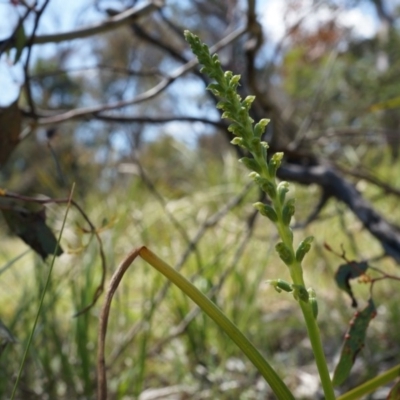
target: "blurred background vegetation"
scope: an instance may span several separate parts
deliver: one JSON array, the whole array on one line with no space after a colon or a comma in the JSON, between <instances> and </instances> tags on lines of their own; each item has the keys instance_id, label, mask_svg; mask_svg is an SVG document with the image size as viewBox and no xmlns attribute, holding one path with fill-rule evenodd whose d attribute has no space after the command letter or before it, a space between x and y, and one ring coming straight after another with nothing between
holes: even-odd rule
<instances>
[{"instance_id":1,"label":"blurred background vegetation","mask_svg":"<svg viewBox=\"0 0 400 400\"><path fill-rule=\"evenodd\" d=\"M22 76L16 104L11 101L0 110L0 187L22 195L66 198L75 182L74 197L97 228L106 251L107 282L121 259L134 248L146 245L210 296L272 362L299 399L319 399L319 382L304 328L293 297L274 292L264 281L289 275L274 252L276 233L269 222L257 215L251 205L262 196L249 182L245 168L236 161L241 155L229 143L230 135L215 108L216 100L204 89L208 82L196 68L181 69L193 58L183 38L183 29L189 29L211 45L225 39L218 50L224 67L242 75L241 96L255 94L254 119L271 118L266 134L272 152L285 151L286 166L303 168L301 178L291 184L296 200L295 239L315 235L315 243L305 262L307 282L317 291L320 309L319 321L330 368L334 368L348 323L354 313L350 299L339 292L334 283L334 273L343 260L324 248L325 243L349 259L365 260L389 274L399 276L398 261L354 209L328 183L304 178L313 167L328 168L353 189L398 234L400 103L400 6L396 1L364 0L213 1L209 0L151 2L130 0L81 2L69 41L60 41L46 35L59 33L58 24L72 9L54 0L59 8L50 12L52 2L40 1L31 9L22 1L9 2L6 9L16 20L0 42L1 62ZM112 308L107 339L107 359L110 399L273 399L270 389L235 347L193 304L142 261L136 261L122 282ZM61 242L64 252L56 261L50 285L17 393L19 399L95 399L98 314L103 298L85 314L74 319L72 315L90 304L101 279L99 248L80 214L71 209ZM50 266L11 232L4 219L0 219L0 319L3 323L0 358L0 398L9 398ZM351 381L340 390L351 388L398 362L400 321L398 281L385 280L374 285L373 296L379 311L369 330L366 345L355 366ZM113 24L127 10L141 9L136 15L114 29L84 38L80 30L91 24ZM46 205L47 224L58 233L66 210L64 204ZM369 286L355 283L354 290L362 308L369 296ZM23 26L28 41L20 43L18 26ZM385 399L385 389L369 398ZM17 205L29 208L29 203L19 201Z\"/></svg>"}]
</instances>

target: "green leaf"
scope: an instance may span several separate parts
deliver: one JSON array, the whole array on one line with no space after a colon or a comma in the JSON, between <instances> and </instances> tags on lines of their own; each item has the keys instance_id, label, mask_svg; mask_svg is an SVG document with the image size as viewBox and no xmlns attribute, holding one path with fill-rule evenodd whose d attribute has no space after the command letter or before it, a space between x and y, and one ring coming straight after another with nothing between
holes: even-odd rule
<instances>
[{"instance_id":1,"label":"green leaf","mask_svg":"<svg viewBox=\"0 0 400 400\"><path fill-rule=\"evenodd\" d=\"M0 208L5 220L11 231L19 237L34 250L44 259L49 255L54 254L57 246L57 240L53 233L45 222L45 209L35 212L31 211L19 206L13 205L6 205L0 204ZM56 253L57 257L63 253L63 249L59 246Z\"/></svg>"},{"instance_id":2,"label":"green leaf","mask_svg":"<svg viewBox=\"0 0 400 400\"><path fill-rule=\"evenodd\" d=\"M364 346L364 344L366 333L369 323L376 315L376 309L372 299L370 297L367 307L360 312L357 311L350 323L350 327L348 332L345 336L345 342L343 346L339 362L335 370L332 383L335 386L341 385L348 377L357 355Z\"/></svg>"},{"instance_id":3,"label":"green leaf","mask_svg":"<svg viewBox=\"0 0 400 400\"><path fill-rule=\"evenodd\" d=\"M368 268L367 262L358 262L352 261L352 262L340 265L335 275L335 280L339 288L347 293L351 297L352 301L352 307L357 307L357 302L353 294L350 284L350 280L358 277L364 274Z\"/></svg>"}]
</instances>

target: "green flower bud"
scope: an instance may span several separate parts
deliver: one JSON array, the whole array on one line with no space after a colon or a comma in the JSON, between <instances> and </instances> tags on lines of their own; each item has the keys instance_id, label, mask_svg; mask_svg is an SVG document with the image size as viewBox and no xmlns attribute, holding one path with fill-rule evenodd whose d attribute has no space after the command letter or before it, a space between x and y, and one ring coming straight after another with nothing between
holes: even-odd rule
<instances>
[{"instance_id":1,"label":"green flower bud","mask_svg":"<svg viewBox=\"0 0 400 400\"><path fill-rule=\"evenodd\" d=\"M224 112L221 116L222 119L230 119L235 121L236 120L232 115L230 111L224 111Z\"/></svg>"},{"instance_id":2,"label":"green flower bud","mask_svg":"<svg viewBox=\"0 0 400 400\"><path fill-rule=\"evenodd\" d=\"M249 150L253 153L254 157L259 159L266 160L263 162L266 162L267 156L266 158L267 154L265 147L261 145L261 140L257 137L252 137L249 143Z\"/></svg>"},{"instance_id":3,"label":"green flower bud","mask_svg":"<svg viewBox=\"0 0 400 400\"><path fill-rule=\"evenodd\" d=\"M283 262L287 265L291 265L293 263L294 259L293 255L290 249L282 242L279 242L275 247L275 248Z\"/></svg>"},{"instance_id":4,"label":"green flower bud","mask_svg":"<svg viewBox=\"0 0 400 400\"><path fill-rule=\"evenodd\" d=\"M289 226L291 219L295 212L295 199L293 198L291 199L289 199L285 204L282 210L282 221L285 225Z\"/></svg>"},{"instance_id":5,"label":"green flower bud","mask_svg":"<svg viewBox=\"0 0 400 400\"><path fill-rule=\"evenodd\" d=\"M222 95L221 93L223 89L218 83L212 83L207 86L207 90L211 91L215 96L222 97Z\"/></svg>"},{"instance_id":6,"label":"green flower bud","mask_svg":"<svg viewBox=\"0 0 400 400\"><path fill-rule=\"evenodd\" d=\"M255 181L264 192L268 194L268 195L271 199L275 199L276 195L276 188L274 183L265 178L260 177L262 176L258 176L254 178Z\"/></svg>"},{"instance_id":7,"label":"green flower bud","mask_svg":"<svg viewBox=\"0 0 400 400\"><path fill-rule=\"evenodd\" d=\"M267 283L272 285L277 292L281 294L282 290L288 292L292 292L293 290L292 285L289 283L285 281L280 279L275 279L277 280L267 280Z\"/></svg>"},{"instance_id":8,"label":"green flower bud","mask_svg":"<svg viewBox=\"0 0 400 400\"><path fill-rule=\"evenodd\" d=\"M309 300L309 294L307 290L306 290L304 286L300 285L293 284L292 286L293 288L293 295L296 300L300 300L306 302L306 304Z\"/></svg>"},{"instance_id":9,"label":"green flower bud","mask_svg":"<svg viewBox=\"0 0 400 400\"><path fill-rule=\"evenodd\" d=\"M209 67L204 66L200 69L200 73L207 75L211 77L212 72ZM200 63L200 57L198 57L199 61Z\"/></svg>"},{"instance_id":10,"label":"green flower bud","mask_svg":"<svg viewBox=\"0 0 400 400\"><path fill-rule=\"evenodd\" d=\"M239 137L234 137L236 138L232 139L230 143L234 145L237 145L241 147L245 148L243 139Z\"/></svg>"},{"instance_id":11,"label":"green flower bud","mask_svg":"<svg viewBox=\"0 0 400 400\"><path fill-rule=\"evenodd\" d=\"M250 172L248 176L255 181L256 179L260 177L260 176L259 174L255 172Z\"/></svg>"},{"instance_id":12,"label":"green flower bud","mask_svg":"<svg viewBox=\"0 0 400 400\"><path fill-rule=\"evenodd\" d=\"M229 108L229 103L226 101L224 100L219 101L216 105L216 108L218 109L227 110L225 109Z\"/></svg>"},{"instance_id":13,"label":"green flower bud","mask_svg":"<svg viewBox=\"0 0 400 400\"><path fill-rule=\"evenodd\" d=\"M255 96L248 96L242 101L241 105L247 109L247 112L251 107L251 106L255 99Z\"/></svg>"},{"instance_id":14,"label":"green flower bud","mask_svg":"<svg viewBox=\"0 0 400 400\"><path fill-rule=\"evenodd\" d=\"M285 181L283 181L279 183L277 188L278 196L280 203L280 204L284 204L286 194L289 190L289 183Z\"/></svg>"},{"instance_id":15,"label":"green flower bud","mask_svg":"<svg viewBox=\"0 0 400 400\"><path fill-rule=\"evenodd\" d=\"M314 318L317 319L318 313L318 305L317 301L316 292L311 288L308 289L309 299L310 305L311 305Z\"/></svg>"},{"instance_id":16,"label":"green flower bud","mask_svg":"<svg viewBox=\"0 0 400 400\"><path fill-rule=\"evenodd\" d=\"M261 173L261 168L258 163L254 158L242 157L244 158L239 159L239 163L240 162L245 165L245 166L251 170Z\"/></svg>"},{"instance_id":17,"label":"green flower bud","mask_svg":"<svg viewBox=\"0 0 400 400\"><path fill-rule=\"evenodd\" d=\"M211 58L214 63L219 62L219 59L218 54L213 54L211 57ZM203 47L205 51L206 51L208 55L209 54L209 50L207 45L205 44L204 43Z\"/></svg>"},{"instance_id":18,"label":"green flower bud","mask_svg":"<svg viewBox=\"0 0 400 400\"><path fill-rule=\"evenodd\" d=\"M261 119L254 127L254 136L261 138L261 137L265 131L266 126L267 126L270 121L269 119Z\"/></svg>"},{"instance_id":19,"label":"green flower bud","mask_svg":"<svg viewBox=\"0 0 400 400\"><path fill-rule=\"evenodd\" d=\"M276 172L280 165L283 157L283 153L281 152L277 152L279 153L275 153L271 158L268 164L269 173L271 178L276 176Z\"/></svg>"},{"instance_id":20,"label":"green flower bud","mask_svg":"<svg viewBox=\"0 0 400 400\"><path fill-rule=\"evenodd\" d=\"M242 129L240 125L234 123L230 125L229 126L227 129L236 136L242 136Z\"/></svg>"},{"instance_id":21,"label":"green flower bud","mask_svg":"<svg viewBox=\"0 0 400 400\"><path fill-rule=\"evenodd\" d=\"M224 77L226 80L228 84L230 80L231 80L233 76L233 72L231 71L225 71L224 73Z\"/></svg>"},{"instance_id":22,"label":"green flower bud","mask_svg":"<svg viewBox=\"0 0 400 400\"><path fill-rule=\"evenodd\" d=\"M229 81L229 85L232 89L236 89L239 84L239 83L241 76L239 75L234 75ZM232 76L232 73L231 74Z\"/></svg>"},{"instance_id":23,"label":"green flower bud","mask_svg":"<svg viewBox=\"0 0 400 400\"><path fill-rule=\"evenodd\" d=\"M253 205L262 215L267 217L274 223L276 223L278 219L277 215L275 211L270 205L259 202L255 203Z\"/></svg>"},{"instance_id":24,"label":"green flower bud","mask_svg":"<svg viewBox=\"0 0 400 400\"><path fill-rule=\"evenodd\" d=\"M246 110L246 108L242 106L238 111L238 120L241 121L249 120L251 119L248 115L248 110Z\"/></svg>"},{"instance_id":25,"label":"green flower bud","mask_svg":"<svg viewBox=\"0 0 400 400\"><path fill-rule=\"evenodd\" d=\"M296 259L298 262L302 262L306 254L307 254L311 247L311 244L314 238L312 237L314 236L311 236L307 237L300 243L296 252Z\"/></svg>"}]
</instances>

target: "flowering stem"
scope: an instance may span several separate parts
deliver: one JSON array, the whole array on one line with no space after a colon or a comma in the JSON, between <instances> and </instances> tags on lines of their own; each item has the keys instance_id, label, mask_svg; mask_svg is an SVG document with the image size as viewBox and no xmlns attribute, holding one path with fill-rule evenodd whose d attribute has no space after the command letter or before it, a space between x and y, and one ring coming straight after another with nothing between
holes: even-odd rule
<instances>
[{"instance_id":1,"label":"flowering stem","mask_svg":"<svg viewBox=\"0 0 400 400\"><path fill-rule=\"evenodd\" d=\"M276 153L268 159L267 155L268 143L261 141L266 125L270 121L263 119L253 126L253 121L248 113L255 96L249 96L242 100L236 89L239 84L240 76L222 70L218 56L210 54L208 47L195 35L186 30L185 36L198 60L204 67L200 70L216 81L207 87L220 100L216 107L223 110L222 118L228 119L232 122L228 129L235 136L231 143L246 149L253 157L243 157L240 161L251 171L250 176L268 196L272 202L267 204L259 202L254 205L260 213L268 218L276 225L281 241L276 245L276 249L281 259L288 267L293 284L280 280L270 281L278 291L284 290L292 293L299 304L303 314L326 400L335 400L333 388L323 350L318 327L316 322L317 312L317 303L314 289L306 289L303 277L302 260L311 247L312 237L308 237L302 241L295 251L293 244L293 234L289 224L295 212L294 199L287 199L286 195L289 190L289 185L286 181L277 184L276 172L280 165L284 153Z\"/></svg>"}]
</instances>

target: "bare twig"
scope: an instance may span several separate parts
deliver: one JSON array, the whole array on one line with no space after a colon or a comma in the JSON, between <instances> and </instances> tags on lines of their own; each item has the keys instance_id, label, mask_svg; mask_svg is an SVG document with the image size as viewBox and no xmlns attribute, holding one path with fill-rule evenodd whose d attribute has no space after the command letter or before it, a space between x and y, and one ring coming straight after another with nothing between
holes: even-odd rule
<instances>
[{"instance_id":1,"label":"bare twig","mask_svg":"<svg viewBox=\"0 0 400 400\"><path fill-rule=\"evenodd\" d=\"M151 77L155 76L155 75L163 77L166 75L163 72L156 68L151 68L144 70L137 70L129 68L123 68L105 64L95 64L97 65L78 67L74 67L63 69L59 69L51 71L40 72L30 76L31 80L37 80L49 77L50 76L56 76L70 73L74 73L78 72L98 70L103 71L109 71L113 72L117 74L122 74L130 76Z\"/></svg>"},{"instance_id":2,"label":"bare twig","mask_svg":"<svg viewBox=\"0 0 400 400\"><path fill-rule=\"evenodd\" d=\"M105 296L105 300L100 315L100 319L98 335L97 373L97 400L107 400L107 382L106 377L105 354L105 344L110 308L113 297L126 271L139 254L142 247L132 251L132 252L127 255L118 267L112 277L107 291Z\"/></svg>"},{"instance_id":3,"label":"bare twig","mask_svg":"<svg viewBox=\"0 0 400 400\"><path fill-rule=\"evenodd\" d=\"M80 39L107 32L115 29L130 23L134 20L142 17L162 7L164 2L161 0L152 0L131 8L98 24L68 32L48 35L37 36L33 37L33 44L37 45L51 43L57 43L70 40ZM16 45L12 42L8 42L6 46L5 45L6 50ZM0 46L4 44L4 41L0 41Z\"/></svg>"},{"instance_id":4,"label":"bare twig","mask_svg":"<svg viewBox=\"0 0 400 400\"><path fill-rule=\"evenodd\" d=\"M31 91L29 71L29 66L32 49L34 39L36 32L38 28L40 19L48 4L50 0L45 0L43 5L36 13L34 25L31 36L27 42L26 41L26 46L28 50L26 60L24 64L25 86L26 93L29 106L33 115L35 115L35 106L32 95Z\"/></svg>"},{"instance_id":5,"label":"bare twig","mask_svg":"<svg viewBox=\"0 0 400 400\"><path fill-rule=\"evenodd\" d=\"M94 106L71 110L51 117L42 118L38 121L40 125L53 124L66 121L71 119L80 118L98 113L131 105L137 104L150 99L156 96L164 90L178 78L188 72L197 65L197 58L192 58L189 62L178 68L152 88L129 100L119 101L114 103L98 105ZM246 32L246 27L242 27L232 32L216 44L210 49L212 52L216 52L229 44Z\"/></svg>"},{"instance_id":6,"label":"bare twig","mask_svg":"<svg viewBox=\"0 0 400 400\"><path fill-rule=\"evenodd\" d=\"M92 116L93 119L102 121L119 123L124 124L130 124L134 123L143 124L164 124L170 122L199 122L221 128L226 129L227 126L226 122L219 120L212 120L203 117L181 116L175 116L173 115L165 117L135 116L117 113L97 113ZM52 112L49 111L37 110L36 115L42 118L51 118ZM26 109L22 109L21 111L24 116L29 117L35 117L32 113ZM78 119L86 120L88 116L82 115L84 116L78 116L73 119L80 120Z\"/></svg>"}]
</instances>

